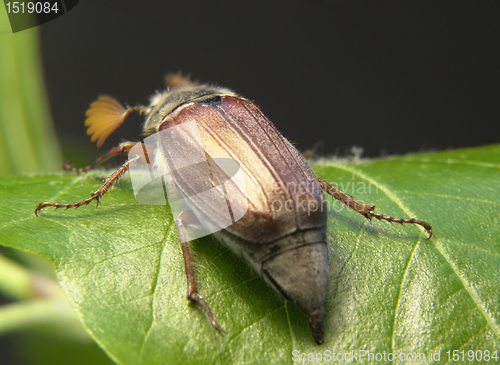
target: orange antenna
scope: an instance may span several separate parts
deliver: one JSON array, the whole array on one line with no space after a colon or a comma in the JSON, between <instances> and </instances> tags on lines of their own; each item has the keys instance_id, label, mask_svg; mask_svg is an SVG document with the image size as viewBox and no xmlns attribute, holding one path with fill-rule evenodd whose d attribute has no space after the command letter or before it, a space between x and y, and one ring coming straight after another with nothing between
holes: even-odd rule
<instances>
[{"instance_id":1,"label":"orange antenna","mask_svg":"<svg viewBox=\"0 0 500 365\"><path fill-rule=\"evenodd\" d=\"M87 135L92 135L91 140L93 142L97 141L97 147L101 147L104 142L125 120L132 112L141 110L142 107L125 108L115 99L109 96L100 96L97 100L92 103L86 113L87 120L86 118L84 125L88 127L87 131Z\"/></svg>"},{"instance_id":2,"label":"orange antenna","mask_svg":"<svg viewBox=\"0 0 500 365\"><path fill-rule=\"evenodd\" d=\"M165 76L164 80L165 86L172 89L174 88L178 88L186 86L195 86L200 84L198 80L191 80L191 76L190 74L186 75L183 75L181 71L180 71L176 73L170 73Z\"/></svg>"}]
</instances>

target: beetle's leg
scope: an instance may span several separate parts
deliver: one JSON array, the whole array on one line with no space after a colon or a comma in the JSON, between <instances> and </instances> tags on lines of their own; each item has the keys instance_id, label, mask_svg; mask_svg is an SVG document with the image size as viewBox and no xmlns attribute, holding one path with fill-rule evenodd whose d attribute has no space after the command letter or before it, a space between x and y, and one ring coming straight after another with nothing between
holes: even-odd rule
<instances>
[{"instance_id":1,"label":"beetle's leg","mask_svg":"<svg viewBox=\"0 0 500 365\"><path fill-rule=\"evenodd\" d=\"M182 212L176 220L176 224L178 231L185 264L185 272L187 280L187 299L198 303L204 309L213 328L221 334L224 332L215 320L211 309L203 297L198 293L195 278L192 261L188 245L187 234L186 236L185 227L188 223L186 217L185 218L187 212ZM187 214L187 216L194 216L194 214Z\"/></svg>"},{"instance_id":2,"label":"beetle's leg","mask_svg":"<svg viewBox=\"0 0 500 365\"><path fill-rule=\"evenodd\" d=\"M77 208L83 205L87 205L92 201L96 200L98 205L101 197L122 177L129 168L130 164L138 160L141 156L138 156L126 162L119 168L108 178L104 182L99 189L91 193L91 197L76 203L66 204L55 203L49 202L45 202L39 203L35 210L35 215L38 216L38 212L42 209L46 207L65 208L67 209L72 208Z\"/></svg>"},{"instance_id":3,"label":"beetle's leg","mask_svg":"<svg viewBox=\"0 0 500 365\"><path fill-rule=\"evenodd\" d=\"M121 154L123 155L127 155L137 142L131 142L127 141L122 143L117 147L112 148L112 149L103 155L94 160L91 164L85 167L81 168L75 168L71 163L67 161L63 161L62 165L65 170L75 172L79 174L86 172L95 167L101 163L107 160L117 156ZM146 163L150 164L148 153L147 155L147 150L151 151L156 147L142 143Z\"/></svg>"},{"instance_id":4,"label":"beetle's leg","mask_svg":"<svg viewBox=\"0 0 500 365\"><path fill-rule=\"evenodd\" d=\"M321 188L333 197L343 203L343 204L356 211L371 221L372 217L382 220L403 224L407 223L420 225L426 230L429 235L429 240L432 236L432 227L426 222L414 218L406 219L397 218L386 216L383 214L374 212L375 208L375 205L369 205L359 202L349 195L336 188L321 177L317 176Z\"/></svg>"},{"instance_id":5,"label":"beetle's leg","mask_svg":"<svg viewBox=\"0 0 500 365\"><path fill-rule=\"evenodd\" d=\"M127 141L122 143L118 146L113 148L106 153L96 159L89 165L85 167L81 168L75 168L71 163L67 161L63 161L62 165L65 170L75 172L79 174L86 172L95 167L101 163L111 158L115 157L119 155L127 155L131 149L137 142L131 142Z\"/></svg>"}]
</instances>

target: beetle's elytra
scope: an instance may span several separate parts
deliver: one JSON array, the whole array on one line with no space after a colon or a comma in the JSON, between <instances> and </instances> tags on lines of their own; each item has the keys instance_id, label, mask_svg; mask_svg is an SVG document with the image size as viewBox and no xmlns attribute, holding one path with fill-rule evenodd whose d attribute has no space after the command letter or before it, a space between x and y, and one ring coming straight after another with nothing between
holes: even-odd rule
<instances>
[{"instance_id":1,"label":"beetle's elytra","mask_svg":"<svg viewBox=\"0 0 500 365\"><path fill-rule=\"evenodd\" d=\"M398 219L374 212L374 207L358 202L313 173L305 159L293 145L282 136L254 102L237 95L229 89L207 84L199 84L177 74L166 78L167 89L154 95L149 105L125 108L111 97L102 96L87 110L87 132L99 147L112 132L121 125L131 112L137 111L145 115L144 133L149 135L190 122L196 122L204 151L213 174L211 184L215 185L213 157L226 157L237 161L243 173L247 193L231 201L231 212L236 212L244 202L248 209L241 219L215 233L215 237L239 256L244 258L272 288L286 299L297 304L306 315L313 338L319 344L324 342L323 310L329 277L326 231L327 213L323 190L369 219L373 217L391 222L419 224L432 236L431 225L416 219ZM200 200L178 216L176 221L184 258L188 287L188 299L199 303L205 310L214 329L221 331L208 304L197 291L186 231L189 226L195 224L210 225L210 217L215 217L219 211L208 201ZM35 214L45 207L65 208L78 207L99 199L137 160L129 159L88 198L77 203L65 204L43 202L36 207ZM185 196L197 188L196 170L179 170L172 175L177 189ZM85 168L77 169L65 161L64 168L80 173L89 170L104 160L130 151L136 143L123 142ZM179 162L169 157L169 147L158 143L149 158L152 165L161 170ZM209 217L208 221L199 217Z\"/></svg>"}]
</instances>

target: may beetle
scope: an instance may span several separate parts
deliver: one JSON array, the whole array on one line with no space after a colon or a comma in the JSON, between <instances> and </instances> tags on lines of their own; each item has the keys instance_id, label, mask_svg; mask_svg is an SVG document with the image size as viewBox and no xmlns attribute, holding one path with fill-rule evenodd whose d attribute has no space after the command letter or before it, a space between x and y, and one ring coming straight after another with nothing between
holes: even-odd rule
<instances>
[{"instance_id":1,"label":"may beetle","mask_svg":"<svg viewBox=\"0 0 500 365\"><path fill-rule=\"evenodd\" d=\"M183 254L188 286L188 299L201 304L216 331L222 332L207 302L197 291L193 267L188 245L190 227L202 226L236 254L244 258L273 289L288 300L297 304L306 315L313 338L319 344L324 342L323 314L325 298L330 275L326 237L327 210L323 190L368 219L375 218L391 222L419 224L432 236L431 225L416 219L398 219L374 212L374 206L361 203L314 174L302 154L278 132L256 103L240 96L228 89L209 84L200 84L178 74L166 77L167 89L152 96L149 105L125 108L112 97L102 96L90 106L85 123L92 141L100 147L108 136L121 125L130 113L137 111L145 116L144 132L146 136L167 132L174 136L174 128L196 125L196 138L187 138L175 148L160 138L153 144L129 142L124 142L112 149L85 168L77 169L66 162L62 165L67 169L80 173L88 170L105 160L120 154L129 154L135 147L145 152L129 159L114 173L88 199L70 204L43 202L36 207L35 215L44 207L67 208L78 207L100 199L125 172L144 160L162 175L170 172L171 184L187 203L187 208L175 216ZM218 160L236 161L245 192L238 183L226 184L233 175ZM190 151L196 143L203 156L199 162L188 168L181 157ZM215 204L211 197L192 198L208 189L216 191L223 204ZM220 223L222 208L229 212L229 223ZM177 129L177 134L190 135L189 129Z\"/></svg>"}]
</instances>

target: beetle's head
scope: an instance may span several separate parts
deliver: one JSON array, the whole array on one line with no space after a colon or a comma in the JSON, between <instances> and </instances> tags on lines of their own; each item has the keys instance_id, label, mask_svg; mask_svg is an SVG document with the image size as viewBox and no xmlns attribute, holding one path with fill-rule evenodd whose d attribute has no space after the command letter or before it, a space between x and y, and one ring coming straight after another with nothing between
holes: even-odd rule
<instances>
[{"instance_id":1,"label":"beetle's head","mask_svg":"<svg viewBox=\"0 0 500 365\"><path fill-rule=\"evenodd\" d=\"M226 88L208 84L190 85L173 88L169 88L163 91L157 93L151 97L149 106L145 108L144 113L147 118L144 127L144 135L150 135L157 132L159 127L166 117L182 106L194 102L201 102L219 96L227 95L232 96L238 96L234 92Z\"/></svg>"}]
</instances>

